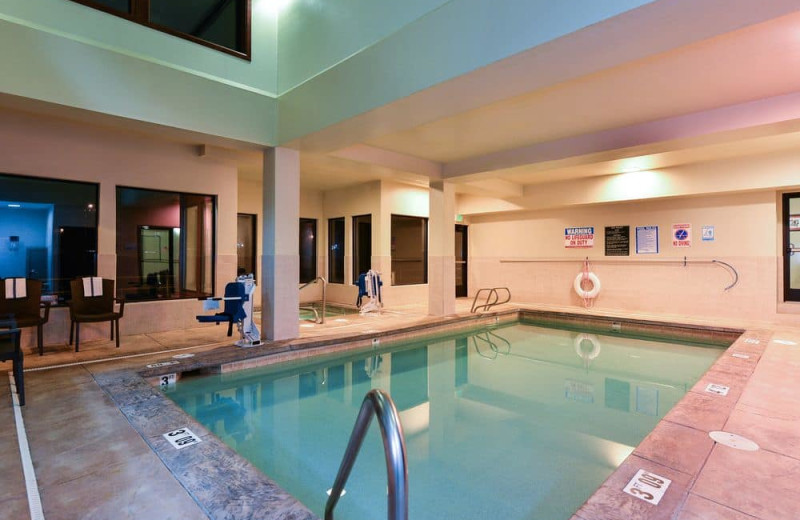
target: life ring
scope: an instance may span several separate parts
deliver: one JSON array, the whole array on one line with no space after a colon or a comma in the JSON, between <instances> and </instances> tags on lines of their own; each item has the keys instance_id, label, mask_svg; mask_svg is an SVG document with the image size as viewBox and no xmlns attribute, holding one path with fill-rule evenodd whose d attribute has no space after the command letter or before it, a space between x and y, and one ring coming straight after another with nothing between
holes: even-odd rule
<instances>
[{"instance_id":1,"label":"life ring","mask_svg":"<svg viewBox=\"0 0 800 520\"><path fill-rule=\"evenodd\" d=\"M577 355L582 359L589 360L593 360L598 357L601 351L601 345L597 336L593 334L581 333L575 338L574 347ZM591 350L587 351L584 347L585 340L589 342L591 346Z\"/></svg>"},{"instance_id":2,"label":"life ring","mask_svg":"<svg viewBox=\"0 0 800 520\"><path fill-rule=\"evenodd\" d=\"M582 272L577 275L574 281L573 287L578 296L585 299L592 299L598 296L601 289L601 284L599 278L592 272L584 273ZM588 291L583 289L582 284L585 276L592 284L592 288Z\"/></svg>"}]
</instances>

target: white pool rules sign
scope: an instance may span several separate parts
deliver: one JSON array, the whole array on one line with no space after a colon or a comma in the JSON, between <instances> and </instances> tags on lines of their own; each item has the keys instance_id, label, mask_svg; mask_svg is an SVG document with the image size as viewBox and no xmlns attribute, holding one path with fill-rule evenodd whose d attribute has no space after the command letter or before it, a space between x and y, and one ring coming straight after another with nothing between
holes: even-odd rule
<instances>
[{"instance_id":1,"label":"white pool rules sign","mask_svg":"<svg viewBox=\"0 0 800 520\"><path fill-rule=\"evenodd\" d=\"M594 244L594 227L572 227L568 228L565 228L565 248L592 248Z\"/></svg>"}]
</instances>

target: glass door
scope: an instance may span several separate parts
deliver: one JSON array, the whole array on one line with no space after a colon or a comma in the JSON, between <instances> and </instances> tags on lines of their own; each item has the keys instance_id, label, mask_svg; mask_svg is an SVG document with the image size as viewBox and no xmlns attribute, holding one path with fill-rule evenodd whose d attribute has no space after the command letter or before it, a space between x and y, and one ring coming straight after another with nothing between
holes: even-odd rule
<instances>
[{"instance_id":1,"label":"glass door","mask_svg":"<svg viewBox=\"0 0 800 520\"><path fill-rule=\"evenodd\" d=\"M784 301L800 301L800 193L788 193L783 195L783 220L784 252Z\"/></svg>"}]
</instances>

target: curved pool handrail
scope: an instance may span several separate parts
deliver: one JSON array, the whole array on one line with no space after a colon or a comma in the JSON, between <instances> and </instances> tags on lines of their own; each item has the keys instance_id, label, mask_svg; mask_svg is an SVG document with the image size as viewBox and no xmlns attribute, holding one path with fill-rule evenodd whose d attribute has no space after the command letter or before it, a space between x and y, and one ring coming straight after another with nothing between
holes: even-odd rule
<instances>
[{"instance_id":1,"label":"curved pool handrail","mask_svg":"<svg viewBox=\"0 0 800 520\"><path fill-rule=\"evenodd\" d=\"M388 393L378 389L368 391L363 401L338 472L325 507L324 520L334 520L333 511L343 491L371 422L373 414L377 416L383 441L387 469L388 491L388 520L408 520L408 481L407 462L403 431L396 408Z\"/></svg>"}]
</instances>

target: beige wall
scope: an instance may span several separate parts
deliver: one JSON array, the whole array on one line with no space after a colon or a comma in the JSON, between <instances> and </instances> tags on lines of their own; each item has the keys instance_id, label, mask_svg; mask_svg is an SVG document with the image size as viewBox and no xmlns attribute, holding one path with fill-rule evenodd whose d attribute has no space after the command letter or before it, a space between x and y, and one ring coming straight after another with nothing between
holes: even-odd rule
<instances>
[{"instance_id":1,"label":"beige wall","mask_svg":"<svg viewBox=\"0 0 800 520\"><path fill-rule=\"evenodd\" d=\"M760 191L735 194L630 202L491 216L472 216L470 228L470 293L482 287L508 286L515 301L583 308L583 301L573 292L573 281L582 269L582 260L588 256L592 270L601 280L602 290L593 305L594 309L695 317L777 321L779 246L775 230L778 225L775 191ZM604 226L629 225L631 230L631 253L629 257L604 257ZM659 225L660 252L656 255L636 255L635 250L635 227ZM564 227L595 226L594 248L570 249L564 247ZM692 245L688 248L675 248L671 242L672 224L687 223L692 224ZM710 263L681 263L684 256L691 260L721 260L734 266L739 274L739 283L728 291L723 290L734 280L724 268ZM701 228L705 225L715 226L715 241L701 241Z\"/></svg>"},{"instance_id":2,"label":"beige wall","mask_svg":"<svg viewBox=\"0 0 800 520\"><path fill-rule=\"evenodd\" d=\"M98 241L98 275L112 279L116 277L116 186L136 187L216 195L218 204L216 292L221 293L225 283L236 274L236 241L237 179L235 167L198 156L194 146L159 141L132 134L59 120L13 112L1 112L0 117L0 172L77 181L99 182ZM195 315L201 313L201 307L196 300L177 300L161 302L133 302L126 304L124 318L120 326L123 335L169 330L197 326ZM51 313L50 322L44 327L46 343L67 342L69 332L69 323L66 308L55 308ZM82 327L82 339L107 336L107 324ZM30 333L26 331L25 341L30 341Z\"/></svg>"}]
</instances>

